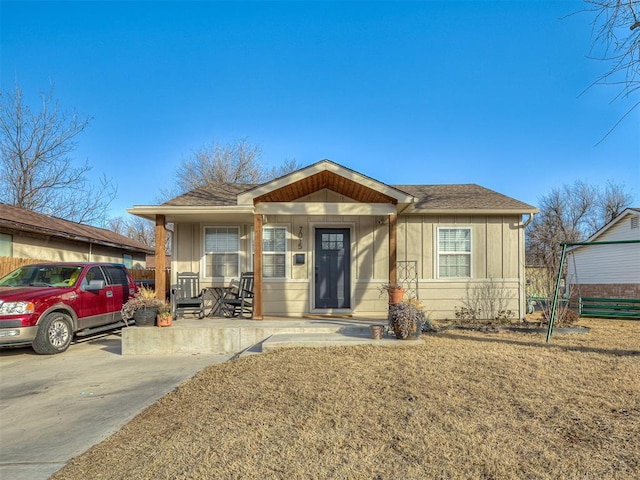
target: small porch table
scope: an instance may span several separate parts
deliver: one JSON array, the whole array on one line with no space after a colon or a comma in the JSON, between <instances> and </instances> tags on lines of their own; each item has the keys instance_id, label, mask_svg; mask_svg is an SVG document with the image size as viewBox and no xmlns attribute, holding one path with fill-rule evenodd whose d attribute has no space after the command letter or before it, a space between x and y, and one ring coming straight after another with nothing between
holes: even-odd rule
<instances>
[{"instance_id":1,"label":"small porch table","mask_svg":"<svg viewBox=\"0 0 640 480\"><path fill-rule=\"evenodd\" d=\"M221 316L221 312L222 300L228 293L232 291L233 288L221 286L206 287L203 292L205 311L205 316L209 317L212 316Z\"/></svg>"}]
</instances>

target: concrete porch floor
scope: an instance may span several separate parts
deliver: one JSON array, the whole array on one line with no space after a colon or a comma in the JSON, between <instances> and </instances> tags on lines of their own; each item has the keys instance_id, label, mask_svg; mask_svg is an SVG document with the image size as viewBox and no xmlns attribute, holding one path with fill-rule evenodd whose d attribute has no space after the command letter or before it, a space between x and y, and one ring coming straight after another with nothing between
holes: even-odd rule
<instances>
[{"instance_id":1,"label":"concrete porch floor","mask_svg":"<svg viewBox=\"0 0 640 480\"><path fill-rule=\"evenodd\" d=\"M367 344L392 347L404 346L422 342L422 340L398 340L392 335L383 335L382 339L372 339L370 325L387 326L387 318L335 317L282 318L269 317L262 320L256 320L236 318L208 317L201 319L191 316L186 316L173 321L172 327L130 327L122 329L122 355L193 354L198 353L239 355L245 353L256 353L272 351L280 348L301 347L317 347L337 345L356 345Z\"/></svg>"}]
</instances>

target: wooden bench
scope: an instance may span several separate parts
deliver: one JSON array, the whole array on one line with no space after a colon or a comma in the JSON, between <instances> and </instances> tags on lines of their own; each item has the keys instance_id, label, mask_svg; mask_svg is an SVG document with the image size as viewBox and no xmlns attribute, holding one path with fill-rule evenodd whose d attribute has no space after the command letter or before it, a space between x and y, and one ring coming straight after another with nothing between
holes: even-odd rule
<instances>
[{"instance_id":1,"label":"wooden bench","mask_svg":"<svg viewBox=\"0 0 640 480\"><path fill-rule=\"evenodd\" d=\"M640 319L640 299L614 298L593 298L581 297L579 302L580 312L580 316L585 317L620 318Z\"/></svg>"}]
</instances>

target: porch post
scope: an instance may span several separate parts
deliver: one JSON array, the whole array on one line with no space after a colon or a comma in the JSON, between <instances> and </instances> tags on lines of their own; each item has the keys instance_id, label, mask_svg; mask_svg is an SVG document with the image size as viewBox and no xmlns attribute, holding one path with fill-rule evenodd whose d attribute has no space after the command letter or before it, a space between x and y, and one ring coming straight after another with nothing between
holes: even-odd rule
<instances>
[{"instance_id":1,"label":"porch post","mask_svg":"<svg viewBox=\"0 0 640 480\"><path fill-rule=\"evenodd\" d=\"M389 283L393 284L397 283L397 218L397 214L394 213L389 215Z\"/></svg>"},{"instance_id":2,"label":"porch post","mask_svg":"<svg viewBox=\"0 0 640 480\"><path fill-rule=\"evenodd\" d=\"M155 285L156 299L165 300L166 294L166 273L165 275L166 265L165 249L166 243L166 220L164 215L156 215L155 238Z\"/></svg>"},{"instance_id":3,"label":"porch post","mask_svg":"<svg viewBox=\"0 0 640 480\"><path fill-rule=\"evenodd\" d=\"M263 320L263 237L263 219L261 214L254 214L254 259L253 263L254 267L254 293L253 316L255 320Z\"/></svg>"}]
</instances>

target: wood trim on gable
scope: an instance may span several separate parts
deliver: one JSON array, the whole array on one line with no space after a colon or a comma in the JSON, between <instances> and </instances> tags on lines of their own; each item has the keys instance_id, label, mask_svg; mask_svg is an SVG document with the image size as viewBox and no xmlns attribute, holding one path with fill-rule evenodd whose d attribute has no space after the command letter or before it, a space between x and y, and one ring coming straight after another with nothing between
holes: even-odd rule
<instances>
[{"instance_id":1,"label":"wood trim on gable","mask_svg":"<svg viewBox=\"0 0 640 480\"><path fill-rule=\"evenodd\" d=\"M325 170L287 185L266 193L254 199L254 205L263 202L291 202L295 200L306 196L323 189L328 189L362 203L390 203L396 205L398 200L359 183L332 172Z\"/></svg>"}]
</instances>

